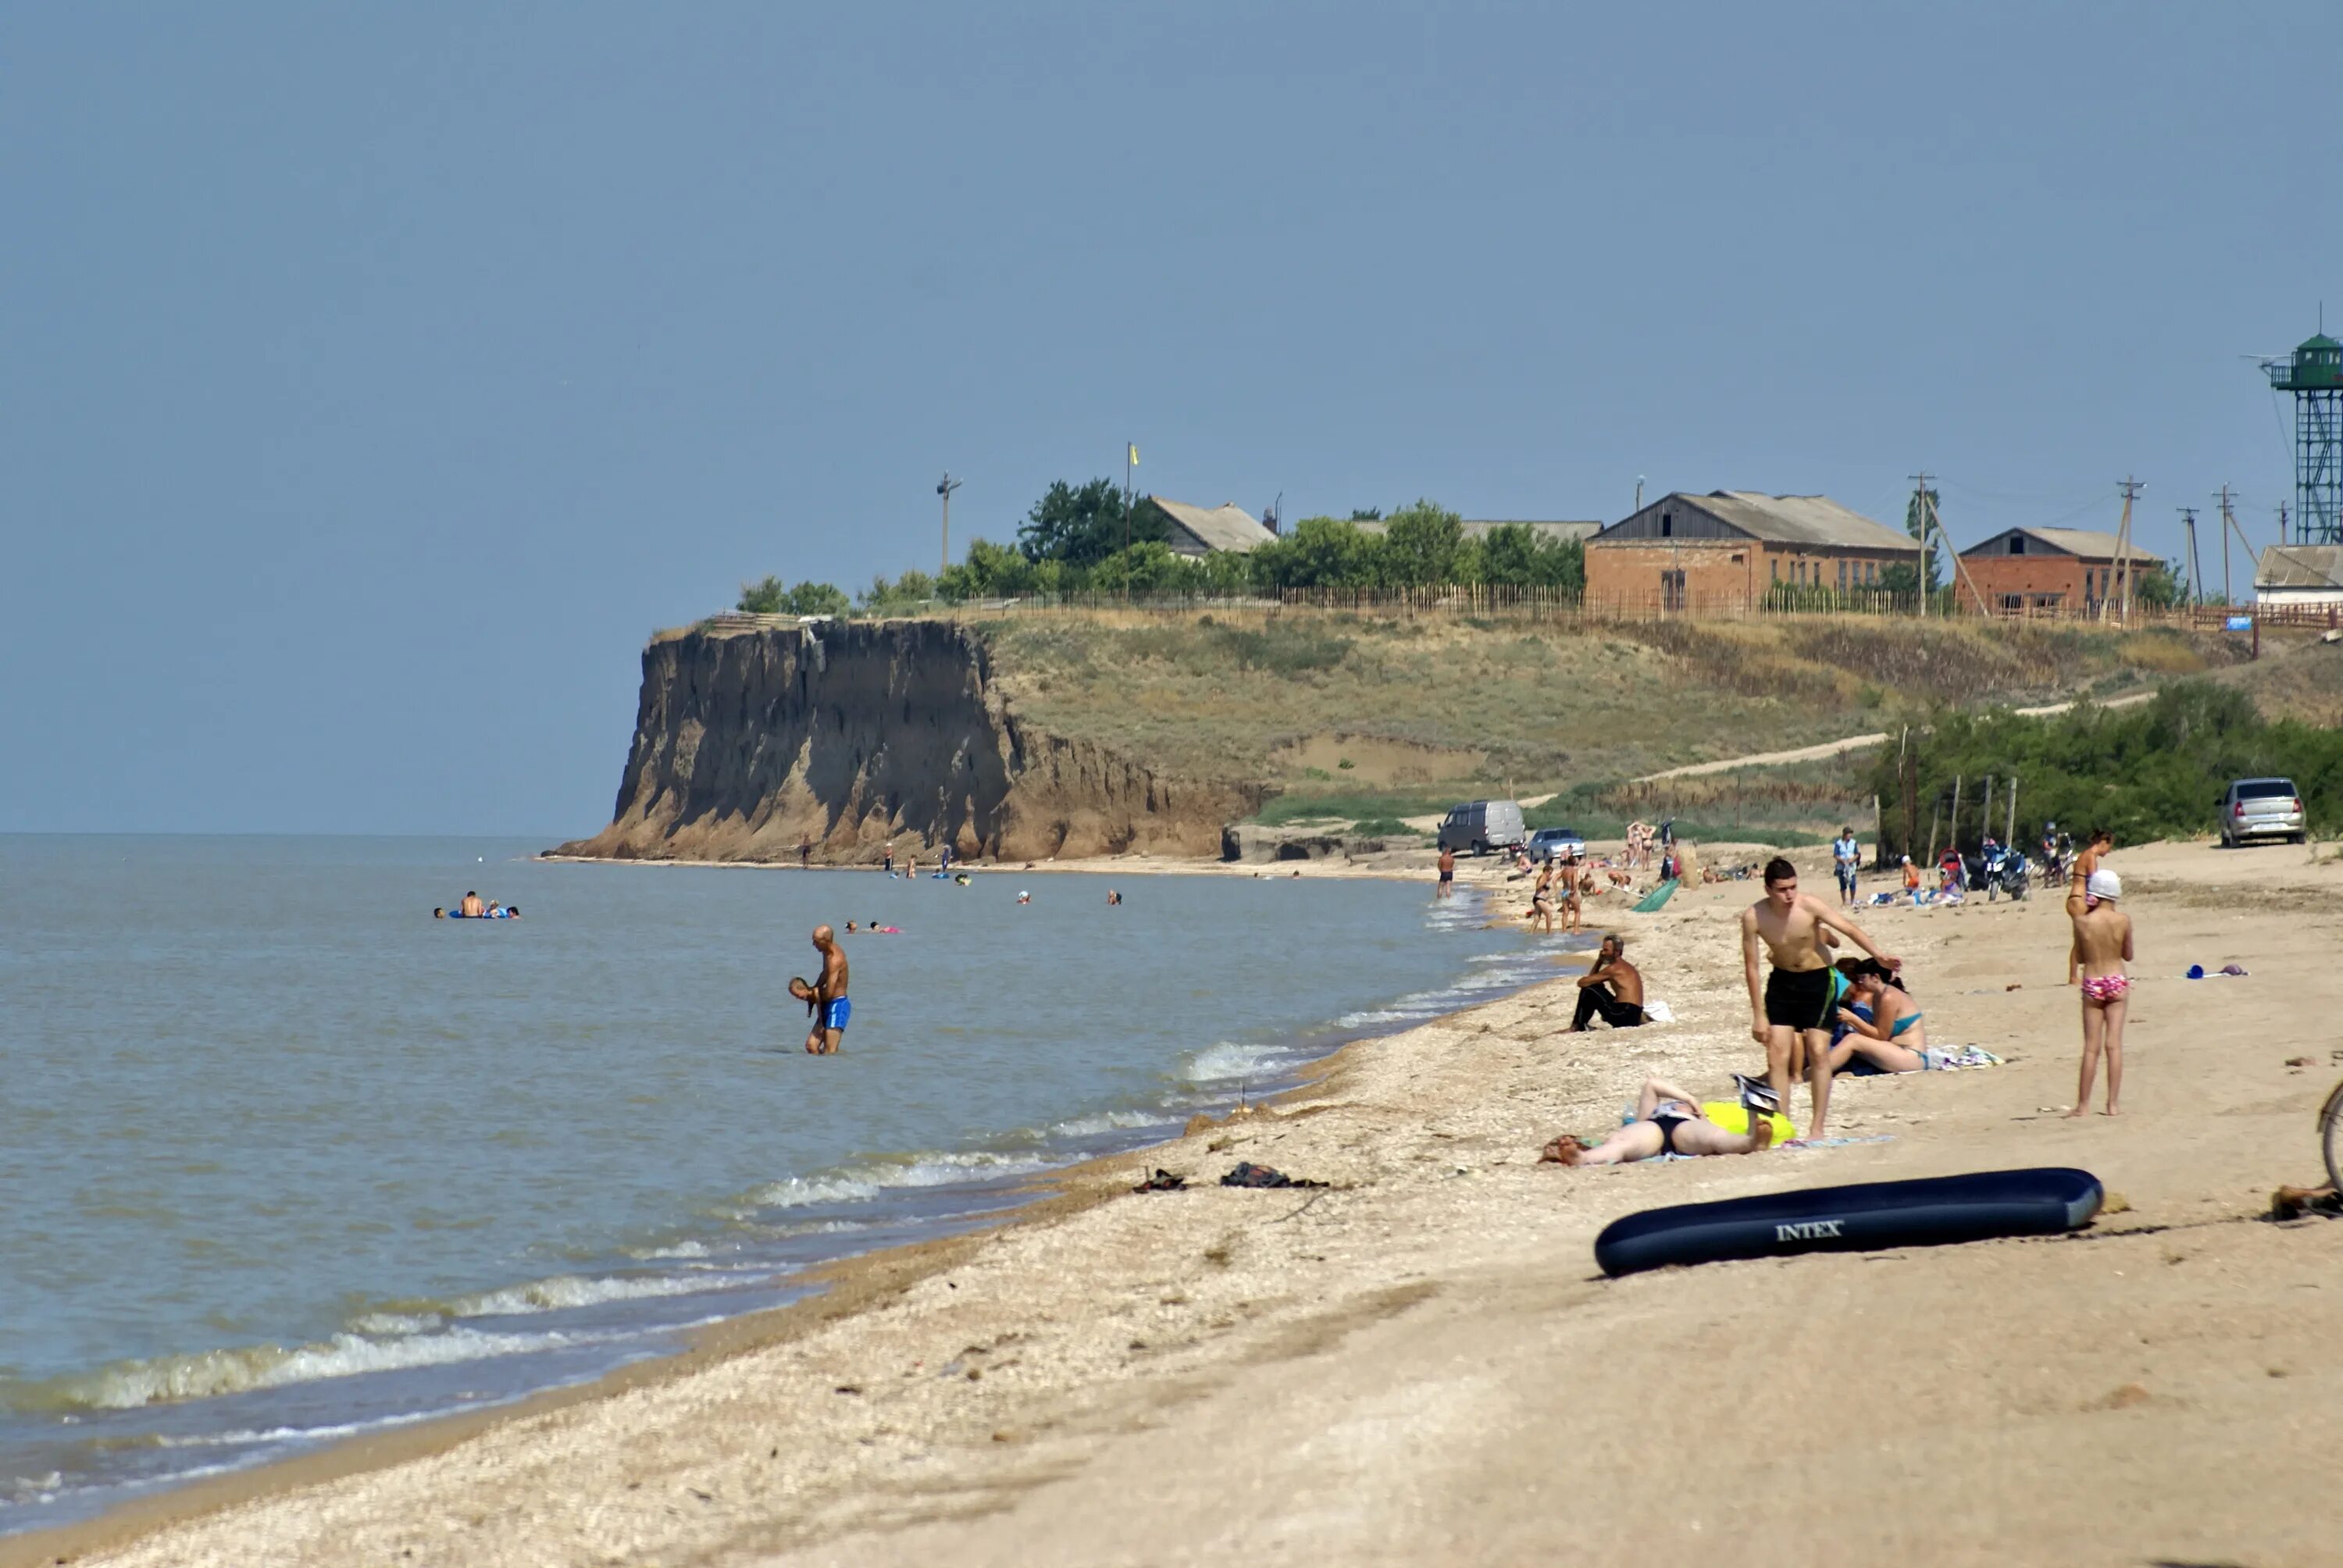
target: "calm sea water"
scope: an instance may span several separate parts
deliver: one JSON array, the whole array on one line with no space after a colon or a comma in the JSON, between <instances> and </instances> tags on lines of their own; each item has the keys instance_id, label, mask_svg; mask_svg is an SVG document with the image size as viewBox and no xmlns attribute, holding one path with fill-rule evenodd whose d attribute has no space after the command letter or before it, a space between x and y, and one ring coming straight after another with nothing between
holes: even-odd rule
<instances>
[{"instance_id":1,"label":"calm sea water","mask_svg":"<svg viewBox=\"0 0 2343 1568\"><path fill-rule=\"evenodd\" d=\"M550 865L526 859L538 846L503 840L0 837L0 1533L87 1514L131 1491L581 1378L676 1348L688 1327L791 1300L805 1265L997 1216L1033 1172L1164 1135L1193 1111L1277 1087L1341 1040L1436 1014L1545 972L1550 946L1482 929L1476 903L1432 904L1420 884L1132 877L1119 910L1104 906L1110 879L981 872L970 887L880 874ZM852 920L900 927L900 934L848 937L855 1013L841 1056L809 1059L788 978L816 971L809 928ZM434 922L470 888L523 908L519 922Z\"/></svg>"}]
</instances>

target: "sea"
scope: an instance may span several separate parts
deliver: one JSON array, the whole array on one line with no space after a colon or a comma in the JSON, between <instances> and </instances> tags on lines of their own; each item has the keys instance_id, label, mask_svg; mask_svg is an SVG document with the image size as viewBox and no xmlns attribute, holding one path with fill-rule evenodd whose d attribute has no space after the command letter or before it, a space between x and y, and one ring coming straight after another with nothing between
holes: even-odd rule
<instances>
[{"instance_id":1,"label":"sea","mask_svg":"<svg viewBox=\"0 0 2343 1568\"><path fill-rule=\"evenodd\" d=\"M698 1327L801 1298L812 1265L1001 1220L1054 1169L1172 1135L1190 1116L1292 1087L1327 1052L1549 977L1562 942L1491 928L1474 894L1434 901L1425 883L1317 878L1048 875L985 867L962 883L864 870L590 865L538 860L539 840L399 838L0 836L0 1534L72 1521L143 1492L596 1376L683 1348ZM838 1056L809 1057L789 978L818 973L812 926L836 926L851 961L852 1022ZM514 920L436 920L471 890L520 909Z\"/></svg>"}]
</instances>

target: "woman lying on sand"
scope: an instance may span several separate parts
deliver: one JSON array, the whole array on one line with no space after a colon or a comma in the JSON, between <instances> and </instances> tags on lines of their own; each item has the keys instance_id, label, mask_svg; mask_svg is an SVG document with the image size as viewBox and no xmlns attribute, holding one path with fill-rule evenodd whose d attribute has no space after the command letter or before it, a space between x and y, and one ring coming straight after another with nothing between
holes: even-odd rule
<instances>
[{"instance_id":1,"label":"woman lying on sand","mask_svg":"<svg viewBox=\"0 0 2343 1568\"><path fill-rule=\"evenodd\" d=\"M1597 1147L1590 1150L1576 1137L1564 1133L1549 1142L1541 1152L1540 1161L1574 1165L1599 1165L1631 1162L1671 1153L1686 1156L1743 1154L1770 1148L1775 1134L1771 1121L1753 1109L1751 1133L1731 1133L1707 1119L1697 1099L1683 1089L1655 1078L1645 1081L1639 1096L1635 1121L1622 1127ZM1750 1093L1744 1091L1744 1104L1749 1104Z\"/></svg>"}]
</instances>

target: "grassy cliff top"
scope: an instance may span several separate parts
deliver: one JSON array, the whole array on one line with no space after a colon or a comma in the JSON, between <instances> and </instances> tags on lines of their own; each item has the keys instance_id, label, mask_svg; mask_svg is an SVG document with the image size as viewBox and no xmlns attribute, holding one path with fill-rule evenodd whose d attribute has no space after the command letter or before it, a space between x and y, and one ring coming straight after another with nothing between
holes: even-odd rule
<instances>
[{"instance_id":1,"label":"grassy cliff top","mask_svg":"<svg viewBox=\"0 0 2343 1568\"><path fill-rule=\"evenodd\" d=\"M993 650L995 674L1020 713L1059 734L1091 738L1176 773L1263 779L1298 798L1323 794L1329 815L1362 814L1377 802L1506 789L1526 794L1637 776L1675 765L1817 743L1884 728L1894 715L1942 703L2043 702L2079 695L2102 696L2231 664L2243 653L2227 638L2160 629L2129 634L2077 627L1822 616L1726 623L1591 627L1285 608L1280 611L1045 613L975 620Z\"/></svg>"}]
</instances>

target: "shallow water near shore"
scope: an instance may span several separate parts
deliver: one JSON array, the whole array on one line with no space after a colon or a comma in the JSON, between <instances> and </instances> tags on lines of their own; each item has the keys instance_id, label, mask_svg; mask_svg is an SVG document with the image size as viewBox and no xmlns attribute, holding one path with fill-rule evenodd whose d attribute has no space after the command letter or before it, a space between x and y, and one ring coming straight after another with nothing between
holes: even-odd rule
<instances>
[{"instance_id":1,"label":"shallow water near shore","mask_svg":"<svg viewBox=\"0 0 2343 1568\"><path fill-rule=\"evenodd\" d=\"M793 1300L807 1265L997 1219L1032 1174L1167 1135L1192 1113L1275 1090L1343 1040L1413 1023L1547 975L1557 943L1486 929L1477 899L1433 903L1424 885L1322 879L978 874L971 886L861 872L550 865L513 840L0 837L0 1533L85 1516L134 1491L587 1378L679 1347L688 1327ZM900 934L848 937L856 1015L839 1058L803 1055L804 1017L785 982L813 970L812 924L897 925ZM475 889L523 908L519 922L435 922L429 911Z\"/></svg>"}]
</instances>

